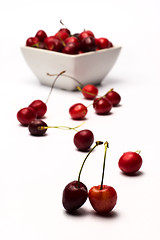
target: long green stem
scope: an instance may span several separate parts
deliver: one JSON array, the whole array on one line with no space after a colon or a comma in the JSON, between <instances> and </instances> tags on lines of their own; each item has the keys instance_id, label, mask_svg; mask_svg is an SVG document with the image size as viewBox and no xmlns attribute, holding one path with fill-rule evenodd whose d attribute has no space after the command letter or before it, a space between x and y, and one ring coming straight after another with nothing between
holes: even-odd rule
<instances>
[{"instance_id":1,"label":"long green stem","mask_svg":"<svg viewBox=\"0 0 160 240\"><path fill-rule=\"evenodd\" d=\"M83 167L88 157L93 150L99 145L103 144L104 143L100 141L96 141L96 144L94 146L89 152L86 156L83 162L79 172L78 179L78 187L81 187L79 186L80 182L80 178Z\"/></svg>"},{"instance_id":2,"label":"long green stem","mask_svg":"<svg viewBox=\"0 0 160 240\"><path fill-rule=\"evenodd\" d=\"M56 81L60 75L64 74L66 71L65 70L56 75L56 77L53 82L48 96L46 101L46 105L48 101L54 86Z\"/></svg>"},{"instance_id":3,"label":"long green stem","mask_svg":"<svg viewBox=\"0 0 160 240\"><path fill-rule=\"evenodd\" d=\"M107 141L103 144L105 145L105 150L104 157L103 166L102 177L100 189L101 191L103 188L103 183L104 177L105 167L106 157L107 149L109 146L108 142Z\"/></svg>"},{"instance_id":4,"label":"long green stem","mask_svg":"<svg viewBox=\"0 0 160 240\"><path fill-rule=\"evenodd\" d=\"M77 126L73 127L63 126L41 126L37 127L40 129L38 130L42 130L50 128L55 128L65 130L73 130L78 131L77 128L78 128L84 124L84 122L83 122Z\"/></svg>"}]
</instances>

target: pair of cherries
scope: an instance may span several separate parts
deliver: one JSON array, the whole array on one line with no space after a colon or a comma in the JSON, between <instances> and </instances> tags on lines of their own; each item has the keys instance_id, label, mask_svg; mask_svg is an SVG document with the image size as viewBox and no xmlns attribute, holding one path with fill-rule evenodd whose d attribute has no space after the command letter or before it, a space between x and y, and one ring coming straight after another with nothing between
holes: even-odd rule
<instances>
[{"instance_id":1,"label":"pair of cherries","mask_svg":"<svg viewBox=\"0 0 160 240\"><path fill-rule=\"evenodd\" d=\"M89 84L88 84L81 89L79 86L78 89L79 90L80 90L85 98L88 99L93 100L93 102L92 104L94 109L96 113L100 115L104 115L109 114L110 110L111 112L112 107L118 106L121 100L121 97L113 88L108 91L104 96L97 97L98 93L98 89L96 86ZM83 119L84 119L88 111L88 107L81 103L75 103L77 104L73 104L69 109L69 113L72 119L76 120Z\"/></svg>"}]
</instances>

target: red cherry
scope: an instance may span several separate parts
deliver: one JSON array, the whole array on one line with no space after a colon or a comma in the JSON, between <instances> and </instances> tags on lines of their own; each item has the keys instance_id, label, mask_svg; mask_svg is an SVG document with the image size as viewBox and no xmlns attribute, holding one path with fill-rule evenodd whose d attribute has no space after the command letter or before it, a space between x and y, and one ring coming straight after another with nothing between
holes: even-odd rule
<instances>
[{"instance_id":1,"label":"red cherry","mask_svg":"<svg viewBox=\"0 0 160 240\"><path fill-rule=\"evenodd\" d=\"M88 111L86 106L81 103L77 103L73 105L69 108L69 113L72 119L77 120L82 119L86 116L87 112Z\"/></svg>"},{"instance_id":2,"label":"red cherry","mask_svg":"<svg viewBox=\"0 0 160 240\"><path fill-rule=\"evenodd\" d=\"M55 51L57 52L61 52L62 48L63 48L63 46L62 42L53 36L49 36L51 37L47 37L44 39L44 43L45 45L47 50Z\"/></svg>"},{"instance_id":3,"label":"red cherry","mask_svg":"<svg viewBox=\"0 0 160 240\"><path fill-rule=\"evenodd\" d=\"M31 124L31 121L35 120L36 116L36 114L34 110L35 109L33 109L29 107L25 107L25 108L20 109L17 114L17 118L20 123L25 126L27 126L30 122Z\"/></svg>"},{"instance_id":4,"label":"red cherry","mask_svg":"<svg viewBox=\"0 0 160 240\"><path fill-rule=\"evenodd\" d=\"M93 32L89 30L86 30L82 32L78 35L78 37L80 41L84 39L85 38L90 36L94 38L94 33Z\"/></svg>"},{"instance_id":5,"label":"red cherry","mask_svg":"<svg viewBox=\"0 0 160 240\"><path fill-rule=\"evenodd\" d=\"M98 92L98 91L97 87L91 84L87 84L89 85L85 85L82 89L82 93L86 99L93 99L97 96Z\"/></svg>"},{"instance_id":6,"label":"red cherry","mask_svg":"<svg viewBox=\"0 0 160 240\"><path fill-rule=\"evenodd\" d=\"M94 51L96 50L96 46L94 38L95 37L89 36L87 37L83 39L82 39L81 43L81 47L80 47L83 52L87 52Z\"/></svg>"},{"instance_id":7,"label":"red cherry","mask_svg":"<svg viewBox=\"0 0 160 240\"><path fill-rule=\"evenodd\" d=\"M116 92L112 89L109 91L108 92L105 96L105 98L107 98L112 104L114 106L118 105L121 100L121 96Z\"/></svg>"},{"instance_id":8,"label":"red cherry","mask_svg":"<svg viewBox=\"0 0 160 240\"><path fill-rule=\"evenodd\" d=\"M38 47L39 41L40 40L36 37L31 37L29 38L28 38L26 42L26 46L33 47Z\"/></svg>"},{"instance_id":9,"label":"red cherry","mask_svg":"<svg viewBox=\"0 0 160 240\"><path fill-rule=\"evenodd\" d=\"M117 200L117 194L114 188L110 186L104 185L103 186L101 190L100 188L101 186L99 185L97 186L93 186L89 191L89 200L92 206L95 211L101 214L107 214L115 207Z\"/></svg>"},{"instance_id":10,"label":"red cherry","mask_svg":"<svg viewBox=\"0 0 160 240\"><path fill-rule=\"evenodd\" d=\"M79 50L79 49L74 42L71 42L67 43L65 47L62 49L62 53L69 54L78 54Z\"/></svg>"},{"instance_id":11,"label":"red cherry","mask_svg":"<svg viewBox=\"0 0 160 240\"><path fill-rule=\"evenodd\" d=\"M36 119L32 121L28 126L29 131L31 135L36 136L41 136L45 134L47 130L47 126L48 127L46 123L43 121L39 119Z\"/></svg>"},{"instance_id":12,"label":"red cherry","mask_svg":"<svg viewBox=\"0 0 160 240\"><path fill-rule=\"evenodd\" d=\"M138 154L140 153L130 151L125 153L120 157L118 164L119 167L124 173L131 174L135 173L141 168L142 164L142 157Z\"/></svg>"},{"instance_id":13,"label":"red cherry","mask_svg":"<svg viewBox=\"0 0 160 240\"><path fill-rule=\"evenodd\" d=\"M99 49L103 49L112 47L113 46L111 42L106 38L99 38L97 39L96 40L96 44Z\"/></svg>"},{"instance_id":14,"label":"red cherry","mask_svg":"<svg viewBox=\"0 0 160 240\"><path fill-rule=\"evenodd\" d=\"M69 37L70 33L70 31L68 29L64 28L60 29L55 35L55 37L62 41L63 41L67 38Z\"/></svg>"},{"instance_id":15,"label":"red cherry","mask_svg":"<svg viewBox=\"0 0 160 240\"><path fill-rule=\"evenodd\" d=\"M94 136L92 132L92 131L85 129L86 130L82 130L76 133L74 137L74 143L77 148L82 151L88 150L90 148L94 141Z\"/></svg>"},{"instance_id":16,"label":"red cherry","mask_svg":"<svg viewBox=\"0 0 160 240\"><path fill-rule=\"evenodd\" d=\"M71 42L75 44L79 50L80 44L80 43L78 39L76 37L72 36L67 38L66 38L64 42L66 44L71 43Z\"/></svg>"},{"instance_id":17,"label":"red cherry","mask_svg":"<svg viewBox=\"0 0 160 240\"><path fill-rule=\"evenodd\" d=\"M102 114L107 114L111 111L112 107L112 105L110 101L103 97L99 97L101 98L96 98L93 103L93 106L97 114L104 115Z\"/></svg>"},{"instance_id":18,"label":"red cherry","mask_svg":"<svg viewBox=\"0 0 160 240\"><path fill-rule=\"evenodd\" d=\"M46 32L42 30L40 30L36 33L35 37L36 37L40 40L38 41L42 41L43 43L43 41L47 36Z\"/></svg>"},{"instance_id":19,"label":"red cherry","mask_svg":"<svg viewBox=\"0 0 160 240\"><path fill-rule=\"evenodd\" d=\"M30 108L31 106L32 110L33 108L36 114L37 118L40 118L44 116L47 110L47 106L43 101L39 100L34 100L29 106Z\"/></svg>"}]
</instances>

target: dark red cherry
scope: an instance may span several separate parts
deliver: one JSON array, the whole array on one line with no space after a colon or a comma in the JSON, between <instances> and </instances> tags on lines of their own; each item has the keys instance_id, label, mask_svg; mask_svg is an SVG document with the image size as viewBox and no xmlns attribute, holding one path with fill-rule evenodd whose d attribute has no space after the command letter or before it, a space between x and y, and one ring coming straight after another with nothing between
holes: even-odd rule
<instances>
[{"instance_id":1,"label":"dark red cherry","mask_svg":"<svg viewBox=\"0 0 160 240\"><path fill-rule=\"evenodd\" d=\"M78 185L78 181L73 181L66 185L66 186L63 191L62 202L64 207L68 212L72 212L78 209L86 202L88 195L88 191L86 186L81 182L79 182L79 187Z\"/></svg>"},{"instance_id":2,"label":"dark red cherry","mask_svg":"<svg viewBox=\"0 0 160 240\"><path fill-rule=\"evenodd\" d=\"M99 97L101 98L96 98L93 103L93 106L97 114L98 114L102 115L107 114L111 111L112 107L112 105L110 101L103 97Z\"/></svg>"},{"instance_id":3,"label":"dark red cherry","mask_svg":"<svg viewBox=\"0 0 160 240\"><path fill-rule=\"evenodd\" d=\"M32 134L30 135L37 136L41 136L45 134L47 130L46 126L47 127L48 127L46 123L43 121L39 119L36 119L32 121L28 126L29 132Z\"/></svg>"},{"instance_id":4,"label":"dark red cherry","mask_svg":"<svg viewBox=\"0 0 160 240\"><path fill-rule=\"evenodd\" d=\"M35 109L33 109L29 107L25 107L25 108L20 109L17 114L17 118L20 123L25 126L27 126L31 121L35 120L36 116L36 114L34 110Z\"/></svg>"},{"instance_id":5,"label":"dark red cherry","mask_svg":"<svg viewBox=\"0 0 160 240\"><path fill-rule=\"evenodd\" d=\"M72 36L67 38L66 38L64 42L66 44L71 43L71 42L75 44L79 50L80 44L80 43L77 37Z\"/></svg>"},{"instance_id":6,"label":"dark red cherry","mask_svg":"<svg viewBox=\"0 0 160 240\"><path fill-rule=\"evenodd\" d=\"M43 101L39 100L34 100L29 106L30 108L31 106L32 110L33 108L37 116L37 118L40 118L44 116L47 110L47 106Z\"/></svg>"},{"instance_id":7,"label":"dark red cherry","mask_svg":"<svg viewBox=\"0 0 160 240\"><path fill-rule=\"evenodd\" d=\"M79 34L78 37L81 42L84 38L90 37L90 36L94 38L94 33L91 31L89 30L85 30Z\"/></svg>"},{"instance_id":8,"label":"dark red cherry","mask_svg":"<svg viewBox=\"0 0 160 240\"><path fill-rule=\"evenodd\" d=\"M81 103L77 103L73 105L69 108L69 113L72 119L76 120L83 119L86 115L88 111L86 106Z\"/></svg>"},{"instance_id":9,"label":"dark red cherry","mask_svg":"<svg viewBox=\"0 0 160 240\"><path fill-rule=\"evenodd\" d=\"M74 139L73 140L75 145L79 150L84 151L89 149L93 143L94 141L94 136L92 132L92 131L85 129L86 130L82 130L78 132L74 135Z\"/></svg>"},{"instance_id":10,"label":"dark red cherry","mask_svg":"<svg viewBox=\"0 0 160 240\"><path fill-rule=\"evenodd\" d=\"M81 43L81 47L80 47L83 52L88 52L97 50L96 49L96 45L94 37L90 36L88 37L87 37L83 39L82 39Z\"/></svg>"},{"instance_id":11,"label":"dark red cherry","mask_svg":"<svg viewBox=\"0 0 160 240\"><path fill-rule=\"evenodd\" d=\"M42 30L40 30L36 33L35 38L36 36L39 40L39 41L43 42L43 41L47 36L46 32Z\"/></svg>"},{"instance_id":12,"label":"dark red cherry","mask_svg":"<svg viewBox=\"0 0 160 240\"><path fill-rule=\"evenodd\" d=\"M118 94L120 93L118 93L112 89L109 91L108 92L105 96L105 98L109 100L112 104L114 106L115 106L119 104L121 100L121 96Z\"/></svg>"},{"instance_id":13,"label":"dark red cherry","mask_svg":"<svg viewBox=\"0 0 160 240\"><path fill-rule=\"evenodd\" d=\"M44 42L46 49L52 51L61 52L63 48L63 45L61 41L55 37L53 36L51 36L46 38L45 37Z\"/></svg>"},{"instance_id":14,"label":"dark red cherry","mask_svg":"<svg viewBox=\"0 0 160 240\"><path fill-rule=\"evenodd\" d=\"M33 47L38 47L39 41L40 40L36 37L31 37L29 38L28 38L26 42L26 46Z\"/></svg>"},{"instance_id":15,"label":"dark red cherry","mask_svg":"<svg viewBox=\"0 0 160 240\"><path fill-rule=\"evenodd\" d=\"M77 45L73 42L68 42L62 50L62 53L69 54L78 54L79 50L79 46L78 48Z\"/></svg>"}]
</instances>

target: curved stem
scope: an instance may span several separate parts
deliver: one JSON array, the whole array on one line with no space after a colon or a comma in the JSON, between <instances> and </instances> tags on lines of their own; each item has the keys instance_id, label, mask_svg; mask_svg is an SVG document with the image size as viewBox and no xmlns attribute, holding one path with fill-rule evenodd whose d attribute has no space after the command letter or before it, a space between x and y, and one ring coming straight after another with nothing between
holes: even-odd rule
<instances>
[{"instance_id":1,"label":"curved stem","mask_svg":"<svg viewBox=\"0 0 160 240\"><path fill-rule=\"evenodd\" d=\"M100 189L101 191L103 188L103 183L104 177L105 167L106 157L107 149L109 146L108 142L107 141L104 143L105 147L104 159L103 166L102 177Z\"/></svg>"},{"instance_id":2,"label":"curved stem","mask_svg":"<svg viewBox=\"0 0 160 240\"><path fill-rule=\"evenodd\" d=\"M48 101L54 86L56 81L60 75L64 74L66 71L65 70L63 71L58 74L57 75L52 84L49 94L47 98L46 103L46 105Z\"/></svg>"},{"instance_id":3,"label":"curved stem","mask_svg":"<svg viewBox=\"0 0 160 240\"><path fill-rule=\"evenodd\" d=\"M83 122L77 126L73 127L63 126L41 126L37 127L40 129L38 130L42 130L50 128L55 128L65 130L73 130L78 131L77 128L78 128L84 124L84 122Z\"/></svg>"},{"instance_id":4,"label":"curved stem","mask_svg":"<svg viewBox=\"0 0 160 240\"><path fill-rule=\"evenodd\" d=\"M79 172L78 179L78 187L81 187L79 186L81 173L84 165L88 157L93 150L99 145L103 144L104 143L100 141L96 141L96 144L94 146L89 152L86 156L83 162Z\"/></svg>"},{"instance_id":5,"label":"curved stem","mask_svg":"<svg viewBox=\"0 0 160 240\"><path fill-rule=\"evenodd\" d=\"M137 153L140 154L141 152L141 150L134 151Z\"/></svg>"}]
</instances>

